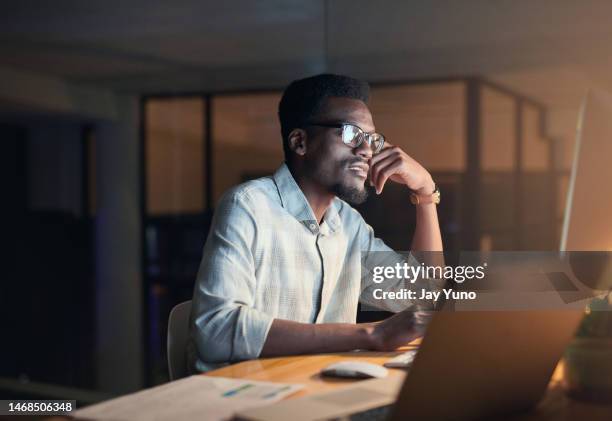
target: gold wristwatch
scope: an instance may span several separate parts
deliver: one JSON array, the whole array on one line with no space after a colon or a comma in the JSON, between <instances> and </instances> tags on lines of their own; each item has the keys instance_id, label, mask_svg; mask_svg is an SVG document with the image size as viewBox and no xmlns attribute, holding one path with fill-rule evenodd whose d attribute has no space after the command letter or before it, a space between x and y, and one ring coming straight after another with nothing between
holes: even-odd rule
<instances>
[{"instance_id":1,"label":"gold wristwatch","mask_svg":"<svg viewBox=\"0 0 612 421\"><path fill-rule=\"evenodd\" d=\"M441 197L440 191L437 185L434 184L435 188L432 194L428 195L419 195L414 192L410 194L410 199L411 203L415 205L424 204L434 203L436 205L440 203Z\"/></svg>"}]
</instances>

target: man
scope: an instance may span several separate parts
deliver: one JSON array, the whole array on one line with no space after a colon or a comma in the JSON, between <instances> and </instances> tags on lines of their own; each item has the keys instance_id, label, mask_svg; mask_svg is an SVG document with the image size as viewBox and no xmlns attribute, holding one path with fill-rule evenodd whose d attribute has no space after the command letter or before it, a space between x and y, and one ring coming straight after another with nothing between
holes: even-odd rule
<instances>
[{"instance_id":1,"label":"man","mask_svg":"<svg viewBox=\"0 0 612 421\"><path fill-rule=\"evenodd\" d=\"M218 204L204 252L195 287L191 319L191 359L198 371L207 370L224 363L260 357L327 352L337 352L357 349L392 350L417 336L412 311L403 311L379 323L355 324L361 286L361 252L393 251L373 234L372 229L348 203L359 204L367 198L367 177L379 195L388 181L405 184L407 202L411 193L418 199L416 229L412 243L412 251L442 251L442 244L436 210L437 191L431 176L423 167L399 148L388 143L377 133L368 107L369 87L367 83L344 76L324 74L292 82L286 89L280 102L279 110L285 162L274 175L245 183L228 191Z\"/></svg>"}]
</instances>

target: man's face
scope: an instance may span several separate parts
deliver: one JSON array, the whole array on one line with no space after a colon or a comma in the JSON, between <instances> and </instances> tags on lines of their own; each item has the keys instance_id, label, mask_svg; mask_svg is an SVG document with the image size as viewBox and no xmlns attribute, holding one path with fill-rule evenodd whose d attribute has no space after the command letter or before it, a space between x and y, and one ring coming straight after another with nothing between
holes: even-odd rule
<instances>
[{"instance_id":1,"label":"man's face","mask_svg":"<svg viewBox=\"0 0 612 421\"><path fill-rule=\"evenodd\" d=\"M353 148L342 142L342 128L333 128L313 126L308 129L307 151L304 157L304 167L309 177L342 199L353 204L362 203L368 196L366 183L372 151L367 142L363 142L359 147ZM355 99L336 97L328 98L325 105L313 122L325 124L346 123L354 124L366 132L373 132L375 128L371 114L365 103Z\"/></svg>"}]
</instances>

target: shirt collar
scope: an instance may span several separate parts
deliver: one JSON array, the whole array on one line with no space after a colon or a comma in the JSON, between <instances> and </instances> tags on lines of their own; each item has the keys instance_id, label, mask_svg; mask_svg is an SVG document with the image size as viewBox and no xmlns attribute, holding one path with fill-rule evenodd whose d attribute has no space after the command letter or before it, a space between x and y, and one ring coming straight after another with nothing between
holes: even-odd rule
<instances>
[{"instance_id":1,"label":"shirt collar","mask_svg":"<svg viewBox=\"0 0 612 421\"><path fill-rule=\"evenodd\" d=\"M293 216L302 223L314 234L332 232L336 231L341 227L337 199L335 197L323 218L321 226L318 223L312 209L299 186L285 163L283 163L273 176L273 178L277 187L282 206Z\"/></svg>"}]
</instances>

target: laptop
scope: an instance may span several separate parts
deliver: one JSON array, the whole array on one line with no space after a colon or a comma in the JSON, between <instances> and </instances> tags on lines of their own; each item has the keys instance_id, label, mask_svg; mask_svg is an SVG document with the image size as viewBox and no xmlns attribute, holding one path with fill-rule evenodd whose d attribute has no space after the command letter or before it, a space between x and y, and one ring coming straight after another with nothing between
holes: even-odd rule
<instances>
[{"instance_id":1,"label":"laptop","mask_svg":"<svg viewBox=\"0 0 612 421\"><path fill-rule=\"evenodd\" d=\"M526 411L536 406L545 393L552 374L566 347L572 339L584 313L579 309L568 307L567 309L514 311L439 311L433 317L407 376L362 381L345 388L284 401L267 407L256 408L239 413L237 419L253 421L304 421L341 418L354 420L365 419L403 420L407 418L421 420L467 420L489 418ZM612 211L612 196L602 193L593 195L593 186L600 185L599 181L612 179L612 167L607 160L612 154L612 96L602 92L590 92L584 102L579 119L575 153L566 207L561 250L612 250L612 225L608 222Z\"/></svg>"}]
</instances>

